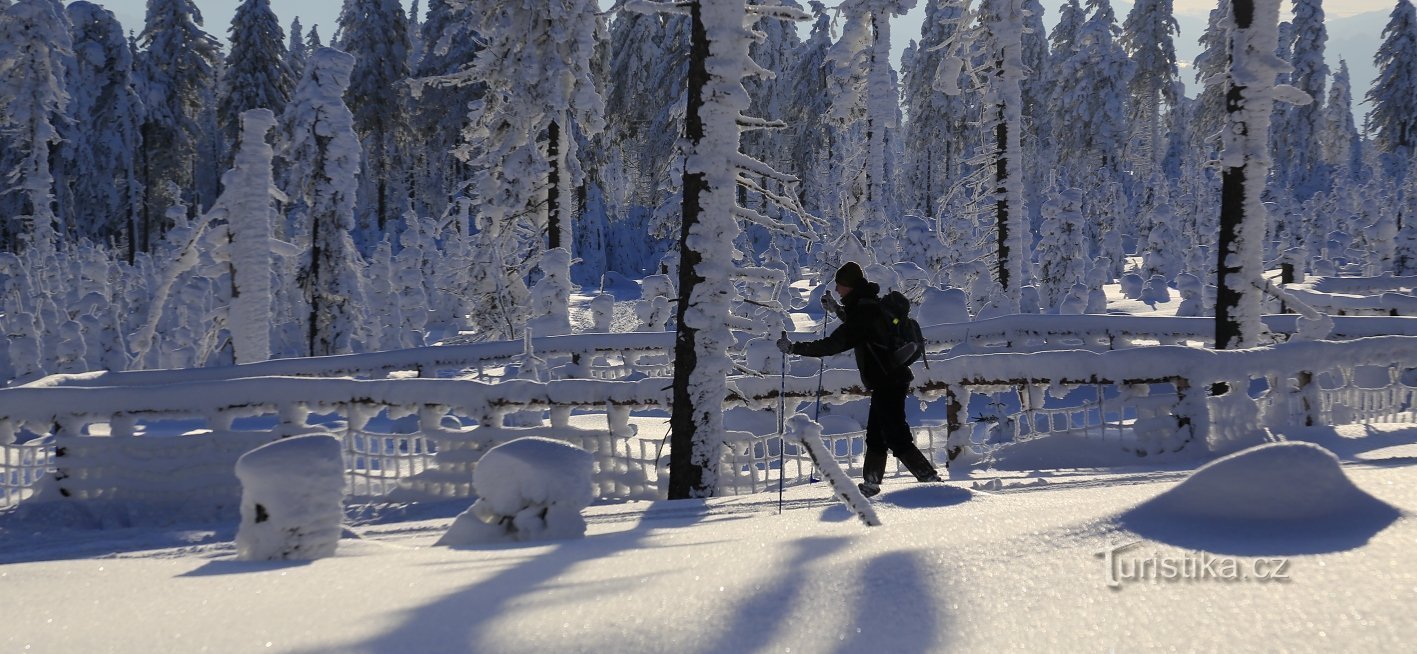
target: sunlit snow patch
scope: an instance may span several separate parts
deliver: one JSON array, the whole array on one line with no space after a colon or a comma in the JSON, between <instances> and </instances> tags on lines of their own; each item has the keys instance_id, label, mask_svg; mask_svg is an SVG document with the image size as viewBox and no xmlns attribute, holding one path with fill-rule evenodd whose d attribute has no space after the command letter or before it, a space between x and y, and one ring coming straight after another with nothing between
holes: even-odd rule
<instances>
[{"instance_id":1,"label":"sunlit snow patch","mask_svg":"<svg viewBox=\"0 0 1417 654\"><path fill-rule=\"evenodd\" d=\"M1144 537L1177 546L1228 554L1300 554L1339 551L1359 547L1402 515L1400 511L1356 487L1342 470L1338 458L1326 449L1309 443L1281 442L1247 449L1217 460L1197 470L1186 481L1120 516L1119 525Z\"/></svg>"}]
</instances>

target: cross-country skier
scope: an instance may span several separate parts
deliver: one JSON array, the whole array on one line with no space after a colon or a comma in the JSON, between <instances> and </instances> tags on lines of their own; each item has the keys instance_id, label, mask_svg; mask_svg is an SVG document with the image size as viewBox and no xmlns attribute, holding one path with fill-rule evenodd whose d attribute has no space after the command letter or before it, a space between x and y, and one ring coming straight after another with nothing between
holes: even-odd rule
<instances>
[{"instance_id":1,"label":"cross-country skier","mask_svg":"<svg viewBox=\"0 0 1417 654\"><path fill-rule=\"evenodd\" d=\"M864 481L857 486L865 496L870 497L880 492L888 451L894 454L920 482L941 481L935 467L916 446L906 418L905 403L913 376L908 366L898 366L885 359L886 344L890 343L886 316L879 302L880 285L866 280L860 265L848 261L835 272L836 293L842 297L840 305L827 292L822 295L823 308L840 316L842 323L822 340L794 343L784 335L776 344L785 353L824 358L853 348L862 383L871 393L863 471Z\"/></svg>"}]
</instances>

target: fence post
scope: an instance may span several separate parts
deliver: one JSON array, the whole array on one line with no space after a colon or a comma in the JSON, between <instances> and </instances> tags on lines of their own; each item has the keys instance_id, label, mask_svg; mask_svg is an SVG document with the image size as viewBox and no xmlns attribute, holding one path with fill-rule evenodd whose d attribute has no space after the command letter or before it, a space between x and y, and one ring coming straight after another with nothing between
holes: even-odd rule
<instances>
[{"instance_id":1,"label":"fence post","mask_svg":"<svg viewBox=\"0 0 1417 654\"><path fill-rule=\"evenodd\" d=\"M1199 440L1203 445L1208 438L1209 414L1207 399L1206 386L1202 385L1199 392L1193 392L1189 379L1182 377L1174 377L1173 382L1177 392L1177 401L1174 414L1177 420L1178 436L1184 431L1189 431L1189 437L1182 437L1181 443L1172 451L1180 451L1193 441Z\"/></svg>"},{"instance_id":2,"label":"fence post","mask_svg":"<svg viewBox=\"0 0 1417 654\"><path fill-rule=\"evenodd\" d=\"M964 409L955 393L953 385L945 385L945 392L947 420L946 452L949 461L953 461L962 451L962 446L956 442L956 434L962 433L965 427L962 417Z\"/></svg>"},{"instance_id":3,"label":"fence post","mask_svg":"<svg viewBox=\"0 0 1417 654\"><path fill-rule=\"evenodd\" d=\"M1300 371L1296 376L1296 391L1299 395L1303 410L1305 426L1313 426L1317 421L1317 413L1319 409L1310 388L1313 384L1313 373L1309 371Z\"/></svg>"}]
</instances>

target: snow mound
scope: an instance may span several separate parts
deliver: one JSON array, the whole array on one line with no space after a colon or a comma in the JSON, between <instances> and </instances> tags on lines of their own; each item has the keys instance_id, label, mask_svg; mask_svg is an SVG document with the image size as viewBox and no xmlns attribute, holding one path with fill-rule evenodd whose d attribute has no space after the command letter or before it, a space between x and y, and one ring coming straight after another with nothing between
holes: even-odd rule
<instances>
[{"instance_id":1,"label":"snow mound","mask_svg":"<svg viewBox=\"0 0 1417 654\"><path fill-rule=\"evenodd\" d=\"M1359 546L1400 517L1400 511L1356 487L1344 472L1336 455L1320 446L1299 442L1280 442L1249 448L1205 465L1180 484L1120 516L1121 526L1148 538L1180 546L1225 553L1250 554L1294 554L1336 551Z\"/></svg>"},{"instance_id":2,"label":"snow mound","mask_svg":"<svg viewBox=\"0 0 1417 654\"><path fill-rule=\"evenodd\" d=\"M344 466L341 440L331 435L317 434L279 440L249 451L237 461L235 471L242 484L241 523L236 540L239 560L310 560L334 555L340 537L343 514Z\"/></svg>"},{"instance_id":3,"label":"snow mound","mask_svg":"<svg viewBox=\"0 0 1417 654\"><path fill-rule=\"evenodd\" d=\"M451 546L506 542L579 538L584 536L586 524L580 513L594 498L591 454L568 443L546 438L529 437L513 440L490 449L478 462L474 473L473 488L479 498L469 509L458 516L437 544Z\"/></svg>"}]
</instances>

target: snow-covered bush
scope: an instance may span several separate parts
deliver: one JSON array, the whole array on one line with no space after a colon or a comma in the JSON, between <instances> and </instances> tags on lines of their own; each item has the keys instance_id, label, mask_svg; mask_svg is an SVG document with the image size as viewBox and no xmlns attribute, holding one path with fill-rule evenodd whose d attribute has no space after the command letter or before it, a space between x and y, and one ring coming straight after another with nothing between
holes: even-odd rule
<instances>
[{"instance_id":1,"label":"snow-covered bush","mask_svg":"<svg viewBox=\"0 0 1417 654\"><path fill-rule=\"evenodd\" d=\"M969 298L962 289L935 289L935 287L928 287L920 301L920 310L914 320L921 324L958 323L969 323Z\"/></svg>"},{"instance_id":2,"label":"snow-covered bush","mask_svg":"<svg viewBox=\"0 0 1417 654\"><path fill-rule=\"evenodd\" d=\"M611 332L615 301L615 296L608 293L601 293L594 296L588 305L592 315L592 331L596 333L607 333Z\"/></svg>"},{"instance_id":3,"label":"snow-covered bush","mask_svg":"<svg viewBox=\"0 0 1417 654\"><path fill-rule=\"evenodd\" d=\"M268 560L311 560L333 555L339 541L343 513L342 500L345 481L342 445L337 437L326 434L314 434L276 441L247 452L237 462L235 471L242 484L241 523L236 539L238 559L251 561Z\"/></svg>"},{"instance_id":4,"label":"snow-covered bush","mask_svg":"<svg viewBox=\"0 0 1417 654\"><path fill-rule=\"evenodd\" d=\"M1126 273L1119 280L1120 287L1123 297L1133 300L1140 299L1145 281L1140 274L1134 273Z\"/></svg>"},{"instance_id":5,"label":"snow-covered bush","mask_svg":"<svg viewBox=\"0 0 1417 654\"><path fill-rule=\"evenodd\" d=\"M587 526L580 512L593 501L592 458L588 452L564 442L546 438L521 438L493 447L478 462L474 472L473 487L479 498L469 509L458 516L436 545L454 546L521 541L557 540L583 537Z\"/></svg>"},{"instance_id":6,"label":"snow-covered bush","mask_svg":"<svg viewBox=\"0 0 1417 654\"><path fill-rule=\"evenodd\" d=\"M538 337L570 334L569 306L572 282L569 276L571 265L571 254L566 248L552 248L543 254L539 267L544 276L531 288L532 318L526 326Z\"/></svg>"},{"instance_id":7,"label":"snow-covered bush","mask_svg":"<svg viewBox=\"0 0 1417 654\"><path fill-rule=\"evenodd\" d=\"M1176 316L1181 317L1198 317L1204 315L1205 308L1204 297L1204 287L1197 277L1188 273L1182 273L1176 277L1175 282L1177 290L1181 297L1181 301L1178 306Z\"/></svg>"}]
</instances>

